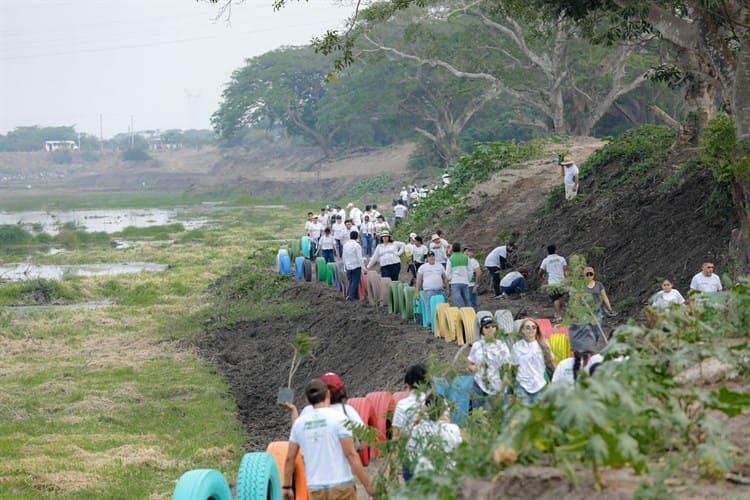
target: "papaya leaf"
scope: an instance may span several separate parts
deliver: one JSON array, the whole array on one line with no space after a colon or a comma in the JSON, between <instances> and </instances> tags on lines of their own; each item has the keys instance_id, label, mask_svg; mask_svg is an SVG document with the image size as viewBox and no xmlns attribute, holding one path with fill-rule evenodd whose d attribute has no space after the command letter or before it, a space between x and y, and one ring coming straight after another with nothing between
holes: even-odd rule
<instances>
[{"instance_id":1,"label":"papaya leaf","mask_svg":"<svg viewBox=\"0 0 750 500\"><path fill-rule=\"evenodd\" d=\"M750 407L750 394L732 391L723 386L719 391L712 391L708 396L704 402L705 406L720 411L729 417L733 417L739 414L744 410Z\"/></svg>"}]
</instances>

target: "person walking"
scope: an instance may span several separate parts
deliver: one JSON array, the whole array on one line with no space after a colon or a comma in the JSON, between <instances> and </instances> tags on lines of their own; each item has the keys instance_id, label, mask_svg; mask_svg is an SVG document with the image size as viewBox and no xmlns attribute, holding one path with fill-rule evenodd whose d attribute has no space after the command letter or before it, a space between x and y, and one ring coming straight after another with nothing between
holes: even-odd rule
<instances>
[{"instance_id":1,"label":"person walking","mask_svg":"<svg viewBox=\"0 0 750 500\"><path fill-rule=\"evenodd\" d=\"M554 322L562 321L562 306L565 295L564 286L565 277L567 272L567 262L565 258L556 253L556 245L552 244L547 247L548 256L543 259L539 269L539 275L540 279L544 279L546 275L548 293L549 297L553 304L555 312Z\"/></svg>"},{"instance_id":2,"label":"person walking","mask_svg":"<svg viewBox=\"0 0 750 500\"><path fill-rule=\"evenodd\" d=\"M471 307L471 300L469 287L471 275L469 267L469 257L463 253L459 242L452 243L452 252L447 261L446 270L451 289L451 297L455 307Z\"/></svg>"},{"instance_id":3,"label":"person walking","mask_svg":"<svg viewBox=\"0 0 750 500\"><path fill-rule=\"evenodd\" d=\"M664 279L661 284L661 290L652 296L651 301L651 305L660 309L666 309L670 308L672 304L676 304L681 305L685 304L685 300L681 293L677 289L673 288L673 282L669 279Z\"/></svg>"},{"instance_id":4,"label":"person walking","mask_svg":"<svg viewBox=\"0 0 750 500\"><path fill-rule=\"evenodd\" d=\"M430 303L432 297L438 295L449 296L450 285L445 270L442 265L436 263L435 254L432 250L427 253L427 262L418 268L415 289L415 293L420 297L420 290L424 290L424 313L427 317L427 326L432 326L432 313Z\"/></svg>"},{"instance_id":5,"label":"person walking","mask_svg":"<svg viewBox=\"0 0 750 500\"><path fill-rule=\"evenodd\" d=\"M402 435L409 436L416 421L425 398L424 392L418 393L417 388L423 388L427 381L427 371L423 364L417 364L409 367L406 372L404 378L404 382L407 388L408 395L397 403L393 415L391 431L393 441L398 440ZM411 471L408 465L404 463L402 466L403 479L407 481L411 479Z\"/></svg>"},{"instance_id":6,"label":"person walking","mask_svg":"<svg viewBox=\"0 0 750 500\"><path fill-rule=\"evenodd\" d=\"M353 301L358 300L358 289L362 273L363 256L361 247L358 241L358 232L354 230L350 232L349 239L343 246L342 257L348 283L346 300Z\"/></svg>"},{"instance_id":7,"label":"person walking","mask_svg":"<svg viewBox=\"0 0 750 500\"><path fill-rule=\"evenodd\" d=\"M308 403L312 406L311 410L303 413L294 423L290 432L289 445L282 477L283 500L291 500L295 497L292 485L297 454L301 450L305 466L305 474L311 500L326 500L331 499L356 500L357 496L354 475L358 479L370 497L374 497L375 491L355 449L353 438L346 416L330 408L330 392L326 384L320 379L313 379L307 384L305 392Z\"/></svg>"},{"instance_id":8,"label":"person walking","mask_svg":"<svg viewBox=\"0 0 750 500\"><path fill-rule=\"evenodd\" d=\"M399 280L401 265L401 256L404 252L405 245L401 242L394 242L389 231L383 230L381 233L381 242L375 249L372 256L367 265L367 269L371 269L376 263L380 263L380 272L382 277L389 277L394 282Z\"/></svg>"},{"instance_id":9,"label":"person walking","mask_svg":"<svg viewBox=\"0 0 750 500\"><path fill-rule=\"evenodd\" d=\"M711 262L704 262L702 266L702 271L693 276L691 281L690 288L692 290L704 293L712 293L720 291L723 289L721 281L718 275L714 274L715 265Z\"/></svg>"},{"instance_id":10,"label":"person walking","mask_svg":"<svg viewBox=\"0 0 750 500\"><path fill-rule=\"evenodd\" d=\"M337 255L337 250L335 244L335 240L331 234L331 228L325 228L323 236L319 239L318 244L318 253L322 254L327 264L334 262Z\"/></svg>"},{"instance_id":11,"label":"person walking","mask_svg":"<svg viewBox=\"0 0 750 500\"><path fill-rule=\"evenodd\" d=\"M488 397L495 394L500 394L504 392L505 386L501 373L501 368L505 365L511 363L511 354L507 344L496 337L497 326L491 315L481 318L480 327L480 338L472 344L471 350L467 358L469 371L473 374L473 385L474 393L470 401L470 411L485 406Z\"/></svg>"},{"instance_id":12,"label":"person walking","mask_svg":"<svg viewBox=\"0 0 750 500\"><path fill-rule=\"evenodd\" d=\"M522 321L520 328L523 338L512 345L511 352L512 363L518 366L517 381L517 396L522 403L532 404L539 400L542 391L547 384L545 377L547 369L554 371L555 367L553 355L551 349L544 338L537 322L529 317Z\"/></svg>"},{"instance_id":13,"label":"person walking","mask_svg":"<svg viewBox=\"0 0 750 500\"><path fill-rule=\"evenodd\" d=\"M579 187L579 169L572 159L566 155L560 163L562 176L564 184L566 200L571 200L577 195Z\"/></svg>"},{"instance_id":14,"label":"person walking","mask_svg":"<svg viewBox=\"0 0 750 500\"><path fill-rule=\"evenodd\" d=\"M586 280L586 284L584 288L586 302L596 319L598 328L598 336L601 336L603 329L603 308L605 309L608 316L612 317L617 315L612 307L604 286L601 282L595 279L595 272L593 267L589 266L584 268L584 273Z\"/></svg>"},{"instance_id":15,"label":"person walking","mask_svg":"<svg viewBox=\"0 0 750 500\"><path fill-rule=\"evenodd\" d=\"M482 275L481 267L478 261L474 256L473 248L469 247L464 247L464 252L469 259L470 282L469 287L471 306L475 311L478 311L478 288Z\"/></svg>"}]
</instances>

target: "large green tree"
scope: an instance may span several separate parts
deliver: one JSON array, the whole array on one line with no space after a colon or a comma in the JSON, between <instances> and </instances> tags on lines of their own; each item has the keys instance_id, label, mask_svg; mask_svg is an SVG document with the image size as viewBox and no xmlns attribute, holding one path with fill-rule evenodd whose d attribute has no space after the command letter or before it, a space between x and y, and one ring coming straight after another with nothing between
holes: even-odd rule
<instances>
[{"instance_id":1,"label":"large green tree","mask_svg":"<svg viewBox=\"0 0 750 500\"><path fill-rule=\"evenodd\" d=\"M327 157L333 154L332 139L339 127L335 125L331 128L322 129L317 122L319 105L329 83L327 76L330 71L331 59L315 53L311 47L287 47L246 60L246 65L234 72L222 95L222 101L219 108L212 116L212 124L221 141L231 144L235 137L243 135L243 129L250 127L264 127L282 130L289 134L302 136L318 145Z\"/></svg>"}]
</instances>

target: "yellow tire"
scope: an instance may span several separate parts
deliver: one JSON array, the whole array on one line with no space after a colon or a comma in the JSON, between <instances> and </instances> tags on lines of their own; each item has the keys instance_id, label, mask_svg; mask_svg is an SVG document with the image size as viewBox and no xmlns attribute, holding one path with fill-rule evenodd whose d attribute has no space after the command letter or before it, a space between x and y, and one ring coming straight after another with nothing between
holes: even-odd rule
<instances>
[{"instance_id":1,"label":"yellow tire","mask_svg":"<svg viewBox=\"0 0 750 500\"><path fill-rule=\"evenodd\" d=\"M548 341L556 362L566 359L570 357L570 343L568 337L562 333L556 333L551 335Z\"/></svg>"},{"instance_id":2,"label":"yellow tire","mask_svg":"<svg viewBox=\"0 0 750 500\"><path fill-rule=\"evenodd\" d=\"M450 306L447 302L443 302L436 305L434 309L433 319L434 317L433 326L433 332L435 337L445 338L448 330L447 311Z\"/></svg>"},{"instance_id":3,"label":"yellow tire","mask_svg":"<svg viewBox=\"0 0 750 500\"><path fill-rule=\"evenodd\" d=\"M474 340L474 334L476 313L472 307L464 307L460 309L463 334L461 338L457 339L459 344L473 344Z\"/></svg>"},{"instance_id":4,"label":"yellow tire","mask_svg":"<svg viewBox=\"0 0 750 500\"><path fill-rule=\"evenodd\" d=\"M447 322L447 331L444 337L445 341L458 341L459 337L463 340L463 329L460 311L459 307L449 307L445 315Z\"/></svg>"}]
</instances>

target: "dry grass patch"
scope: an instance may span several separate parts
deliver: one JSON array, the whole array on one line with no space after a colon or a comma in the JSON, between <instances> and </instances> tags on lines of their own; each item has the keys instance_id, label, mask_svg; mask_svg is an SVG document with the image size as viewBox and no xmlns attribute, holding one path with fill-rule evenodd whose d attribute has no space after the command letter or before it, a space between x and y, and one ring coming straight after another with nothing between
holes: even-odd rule
<instances>
[{"instance_id":1,"label":"dry grass patch","mask_svg":"<svg viewBox=\"0 0 750 500\"><path fill-rule=\"evenodd\" d=\"M101 477L90 472L74 471L63 471L59 472L55 472L35 474L30 474L30 480L33 488L39 490L64 493L72 493L87 489L93 489L99 487L102 481Z\"/></svg>"}]
</instances>

